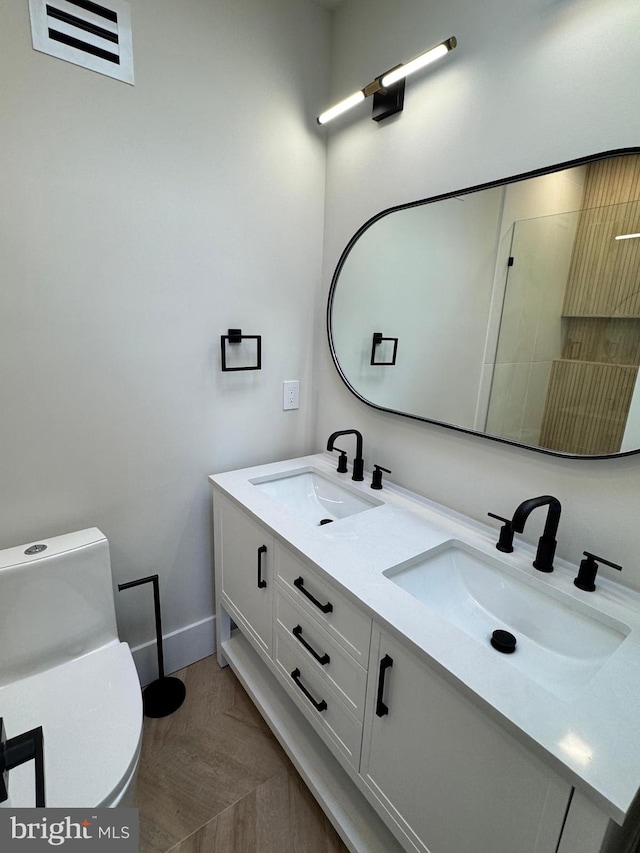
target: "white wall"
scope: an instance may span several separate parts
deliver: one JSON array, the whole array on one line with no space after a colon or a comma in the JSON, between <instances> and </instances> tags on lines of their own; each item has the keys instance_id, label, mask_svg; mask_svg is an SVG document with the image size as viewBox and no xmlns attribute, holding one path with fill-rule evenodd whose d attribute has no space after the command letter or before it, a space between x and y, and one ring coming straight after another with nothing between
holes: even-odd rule
<instances>
[{"instance_id":1,"label":"white wall","mask_svg":"<svg viewBox=\"0 0 640 853\"><path fill-rule=\"evenodd\" d=\"M496 189L396 211L375 222L354 244L341 270L332 306L332 328L335 351L346 376L363 397L378 405L468 427L473 427L482 366L494 275L499 223L504 190ZM399 338L396 365L379 368L370 364L373 331ZM390 354L381 351L376 358L390 360ZM451 331L445 338L440 334L443 326Z\"/></svg>"},{"instance_id":2,"label":"white wall","mask_svg":"<svg viewBox=\"0 0 640 853\"><path fill-rule=\"evenodd\" d=\"M640 65L640 5L634 0L495 0L491 4L452 0L418 3L413 0L349 0L335 15L332 98L336 99L450 35L457 35L460 45L446 60L407 82L404 113L378 125L370 120L369 103L328 127L329 138L324 270L326 291L340 253L357 228L378 211L403 202L451 191L586 155L640 143L640 113L629 106L637 102L637 69ZM373 411L354 399L339 380L324 342L319 349L319 400L316 441L319 448L333 429L355 427L364 432L366 464L379 463L393 470L392 479L480 519L489 511L507 515L526 497L554 493L564 504L557 553L576 562L586 548L625 565L621 580L640 589L640 562L637 557L637 520L640 514L640 456L588 461L565 460ZM526 537L533 541L539 535L543 512L527 524Z\"/></svg>"},{"instance_id":3,"label":"white wall","mask_svg":"<svg viewBox=\"0 0 640 853\"><path fill-rule=\"evenodd\" d=\"M132 0L135 88L32 50L26 0L5 0L0 5L0 503L0 548L96 524L110 540L115 582L158 572L160 576L164 629L170 633L212 614L210 493L207 474L311 450L313 321L320 283L325 144L315 125L315 109L327 96L330 13L305 0ZM263 336L263 371L221 374L219 364L219 338L230 326ZM151 589L115 593L121 637L135 645L153 637ZM283 379L300 379L300 411L282 412Z\"/></svg>"}]
</instances>

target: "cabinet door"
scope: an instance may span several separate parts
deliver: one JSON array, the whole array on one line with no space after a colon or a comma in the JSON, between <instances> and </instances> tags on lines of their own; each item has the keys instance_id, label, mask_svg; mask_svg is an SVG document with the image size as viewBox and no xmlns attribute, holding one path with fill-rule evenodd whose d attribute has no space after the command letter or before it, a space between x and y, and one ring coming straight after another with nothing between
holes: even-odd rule
<instances>
[{"instance_id":1,"label":"cabinet door","mask_svg":"<svg viewBox=\"0 0 640 853\"><path fill-rule=\"evenodd\" d=\"M219 539L216 549L220 557L220 576L223 599L230 609L235 620L260 649L270 655L272 648L273 590L274 580L272 567L273 563L274 540L266 530L223 497L216 495L214 511L217 517L216 535Z\"/></svg>"},{"instance_id":2,"label":"cabinet door","mask_svg":"<svg viewBox=\"0 0 640 853\"><path fill-rule=\"evenodd\" d=\"M572 789L453 688L391 636L374 628L360 774L386 812L388 825L401 831L408 849L435 853L459 853L472 850L481 853L555 853Z\"/></svg>"}]
</instances>

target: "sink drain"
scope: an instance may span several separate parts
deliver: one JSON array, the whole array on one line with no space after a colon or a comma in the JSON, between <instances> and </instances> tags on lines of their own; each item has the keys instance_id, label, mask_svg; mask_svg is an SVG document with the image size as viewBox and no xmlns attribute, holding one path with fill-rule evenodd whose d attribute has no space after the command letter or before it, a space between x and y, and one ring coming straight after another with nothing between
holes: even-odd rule
<instances>
[{"instance_id":1,"label":"sink drain","mask_svg":"<svg viewBox=\"0 0 640 853\"><path fill-rule=\"evenodd\" d=\"M493 647L502 653L509 654L514 652L516 648L516 637L508 631L502 629L498 629L493 631L490 642Z\"/></svg>"},{"instance_id":2,"label":"sink drain","mask_svg":"<svg viewBox=\"0 0 640 853\"><path fill-rule=\"evenodd\" d=\"M325 519L321 519L319 523L320 526L334 522L333 521L333 519L329 518L323 518Z\"/></svg>"}]
</instances>

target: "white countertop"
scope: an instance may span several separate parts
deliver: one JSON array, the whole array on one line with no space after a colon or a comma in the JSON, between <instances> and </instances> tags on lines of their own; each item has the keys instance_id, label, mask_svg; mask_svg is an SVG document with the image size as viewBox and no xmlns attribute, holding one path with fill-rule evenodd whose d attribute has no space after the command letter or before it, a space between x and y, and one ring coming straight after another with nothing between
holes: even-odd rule
<instances>
[{"instance_id":1,"label":"white countertop","mask_svg":"<svg viewBox=\"0 0 640 853\"><path fill-rule=\"evenodd\" d=\"M556 558L554 572L545 575L532 567L535 549L515 536L513 554L502 554L495 549L500 524L485 525L386 482L382 491L371 491L369 474L361 484L352 481L349 474L335 474L337 456L324 453L210 476L212 484L273 530L275 536L301 554L356 600L382 625L405 638L413 650L425 655L440 673L525 745L578 788L618 824L622 823L640 786L640 595L598 574L595 593L582 592L573 585L578 568ZM513 666L508 655L500 655L436 613L383 575L383 571L451 539L459 539L512 567L517 576L525 575L576 602L576 608L594 608L605 617L628 626L629 634L589 681L569 698L556 696ZM308 466L384 504L322 526L312 526L252 484L251 480Z\"/></svg>"}]
</instances>

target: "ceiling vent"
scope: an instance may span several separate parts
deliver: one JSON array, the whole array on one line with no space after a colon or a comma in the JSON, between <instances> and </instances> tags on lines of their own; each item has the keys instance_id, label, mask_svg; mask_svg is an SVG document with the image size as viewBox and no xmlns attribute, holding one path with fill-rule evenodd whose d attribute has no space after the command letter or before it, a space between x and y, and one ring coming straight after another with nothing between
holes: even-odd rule
<instances>
[{"instance_id":1,"label":"ceiling vent","mask_svg":"<svg viewBox=\"0 0 640 853\"><path fill-rule=\"evenodd\" d=\"M106 0L100 3L84 0L29 0L33 45L34 49L128 83L134 84L130 4L125 0Z\"/></svg>"}]
</instances>

